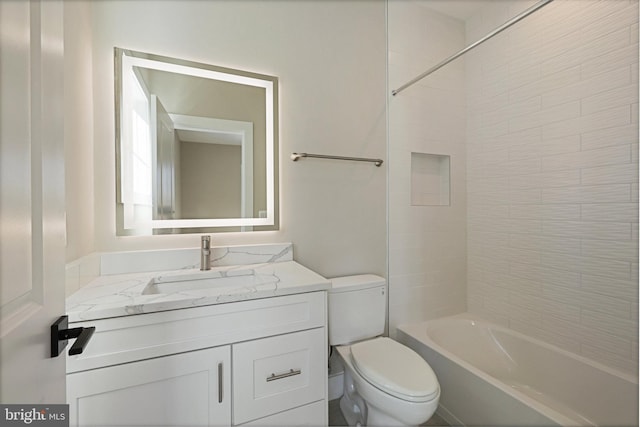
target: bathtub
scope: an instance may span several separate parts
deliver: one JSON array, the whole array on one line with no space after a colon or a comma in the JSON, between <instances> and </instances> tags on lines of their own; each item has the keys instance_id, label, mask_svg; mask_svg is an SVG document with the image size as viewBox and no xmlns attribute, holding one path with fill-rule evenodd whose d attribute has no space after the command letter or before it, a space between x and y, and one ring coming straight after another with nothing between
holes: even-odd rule
<instances>
[{"instance_id":1,"label":"bathtub","mask_svg":"<svg viewBox=\"0 0 640 427\"><path fill-rule=\"evenodd\" d=\"M638 426L638 379L508 329L486 322L468 313L421 323L405 325L398 328L397 340L412 348L427 360L437 375L441 388L440 406L437 413L453 425L482 426Z\"/></svg>"}]
</instances>

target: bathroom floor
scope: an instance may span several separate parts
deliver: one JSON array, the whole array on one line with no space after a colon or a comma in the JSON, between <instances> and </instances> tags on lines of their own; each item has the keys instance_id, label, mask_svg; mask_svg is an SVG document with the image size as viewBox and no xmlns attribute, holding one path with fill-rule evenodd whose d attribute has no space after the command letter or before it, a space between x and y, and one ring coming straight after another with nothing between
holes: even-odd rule
<instances>
[{"instance_id":1,"label":"bathroom floor","mask_svg":"<svg viewBox=\"0 0 640 427\"><path fill-rule=\"evenodd\" d=\"M339 398L334 400L329 401L329 426L346 426L347 424L340 410L339 403ZM436 414L434 414L432 418L423 424L421 426L442 427L449 427L449 424Z\"/></svg>"}]
</instances>

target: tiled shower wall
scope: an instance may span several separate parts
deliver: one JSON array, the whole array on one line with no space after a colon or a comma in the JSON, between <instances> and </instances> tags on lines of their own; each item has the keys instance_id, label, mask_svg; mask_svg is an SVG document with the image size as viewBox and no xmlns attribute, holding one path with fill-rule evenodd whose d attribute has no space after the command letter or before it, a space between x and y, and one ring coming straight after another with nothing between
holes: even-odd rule
<instances>
[{"instance_id":1,"label":"tiled shower wall","mask_svg":"<svg viewBox=\"0 0 640 427\"><path fill-rule=\"evenodd\" d=\"M467 93L468 285L468 309L510 327L629 373L637 371L638 359L638 0L557 0L465 56ZM527 1L495 2L467 21L467 42L474 41L535 2Z\"/></svg>"},{"instance_id":2,"label":"tiled shower wall","mask_svg":"<svg viewBox=\"0 0 640 427\"><path fill-rule=\"evenodd\" d=\"M395 335L396 326L405 322L419 321L461 312L466 310L466 247L465 124L464 61L459 61L445 70L436 73L398 95L390 98L388 163L389 171L389 323L391 336ZM389 90L397 88L439 61L464 46L464 23L428 9L425 1L392 0L388 2ZM433 183L436 178L446 185L446 178L438 175L449 173L450 198L439 197L437 204L412 204L412 180L423 180L423 184ZM439 170L429 176L429 161L424 164L426 171L415 165L425 158L447 158L449 170ZM414 169L412 174L412 151L414 155ZM414 198L420 190L414 188Z\"/></svg>"}]
</instances>

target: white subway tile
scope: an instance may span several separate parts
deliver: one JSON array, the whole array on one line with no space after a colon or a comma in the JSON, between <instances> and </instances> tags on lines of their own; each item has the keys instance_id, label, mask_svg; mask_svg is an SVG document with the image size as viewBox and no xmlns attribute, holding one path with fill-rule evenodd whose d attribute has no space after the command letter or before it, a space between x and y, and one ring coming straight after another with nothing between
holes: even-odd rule
<instances>
[{"instance_id":1,"label":"white subway tile","mask_svg":"<svg viewBox=\"0 0 640 427\"><path fill-rule=\"evenodd\" d=\"M581 219L581 204L544 204L541 209L543 220L570 221L577 221Z\"/></svg>"},{"instance_id":2,"label":"white subway tile","mask_svg":"<svg viewBox=\"0 0 640 427\"><path fill-rule=\"evenodd\" d=\"M580 239L576 238L557 237L551 236L512 233L510 236L509 244L511 248L516 248L546 252L565 253L575 255L580 254Z\"/></svg>"},{"instance_id":3,"label":"white subway tile","mask_svg":"<svg viewBox=\"0 0 640 427\"><path fill-rule=\"evenodd\" d=\"M552 57L542 63L542 68L541 70L543 75L559 71L568 67L573 66L581 65L585 62L585 58L595 58L628 45L629 36L629 32L628 28L624 28L591 41L585 38L581 32L576 32L565 37L546 47ZM584 73L581 77L585 78Z\"/></svg>"},{"instance_id":4,"label":"white subway tile","mask_svg":"<svg viewBox=\"0 0 640 427\"><path fill-rule=\"evenodd\" d=\"M580 282L580 274L575 272L564 269L558 269L545 266L513 262L509 262L509 274L516 277L548 284L553 284L563 286L578 287Z\"/></svg>"},{"instance_id":5,"label":"white subway tile","mask_svg":"<svg viewBox=\"0 0 640 427\"><path fill-rule=\"evenodd\" d=\"M638 203L594 203L592 204L583 204L581 207L581 216L582 220L587 221L624 222L638 222Z\"/></svg>"},{"instance_id":6,"label":"white subway tile","mask_svg":"<svg viewBox=\"0 0 640 427\"><path fill-rule=\"evenodd\" d=\"M542 219L542 206L534 204L525 204L527 205L519 204L513 204L508 207L509 217L515 219Z\"/></svg>"},{"instance_id":7,"label":"white subway tile","mask_svg":"<svg viewBox=\"0 0 640 427\"><path fill-rule=\"evenodd\" d=\"M580 287L586 291L612 297L624 299L628 301L638 300L638 287L637 280L615 280L608 277L586 274L582 274Z\"/></svg>"},{"instance_id":8,"label":"white subway tile","mask_svg":"<svg viewBox=\"0 0 640 427\"><path fill-rule=\"evenodd\" d=\"M542 76L550 75L569 68L579 66L584 59L582 44L580 44L581 35L578 31L568 34L561 38L557 39L553 43L545 44L543 52L543 55L536 56L540 62L540 71Z\"/></svg>"},{"instance_id":9,"label":"white subway tile","mask_svg":"<svg viewBox=\"0 0 640 427\"><path fill-rule=\"evenodd\" d=\"M606 129L602 129L590 132L586 132L582 134L582 140L581 145L583 150L590 150L610 146L631 144L638 141L638 124L628 124L630 125L616 126Z\"/></svg>"},{"instance_id":10,"label":"white subway tile","mask_svg":"<svg viewBox=\"0 0 640 427\"><path fill-rule=\"evenodd\" d=\"M636 40L636 43L632 45L628 45L617 49L612 49L608 52L604 54L590 58L583 62L581 66L581 75L584 80L589 79L597 75L613 70L620 69L631 64L632 67L638 62L638 45ZM637 82L637 79L632 78L632 82ZM632 77L637 75L632 72Z\"/></svg>"},{"instance_id":11,"label":"white subway tile","mask_svg":"<svg viewBox=\"0 0 640 427\"><path fill-rule=\"evenodd\" d=\"M567 303L560 301L555 301L547 298L543 295L541 296L526 294L511 293L510 295L509 302L514 305L516 310L526 309L530 309L539 314L542 318L552 316L570 322L578 323L580 320L580 307L576 304ZM509 317L518 320L522 320L511 316Z\"/></svg>"},{"instance_id":12,"label":"white subway tile","mask_svg":"<svg viewBox=\"0 0 640 427\"><path fill-rule=\"evenodd\" d=\"M579 203L614 203L629 202L631 195L630 184L609 184L607 185L577 186L553 188L544 188L542 191L542 204Z\"/></svg>"},{"instance_id":13,"label":"white subway tile","mask_svg":"<svg viewBox=\"0 0 640 427\"><path fill-rule=\"evenodd\" d=\"M535 295L541 295L542 289L542 283L535 281L512 276L506 276L505 281L507 282L506 286L511 293L521 293Z\"/></svg>"},{"instance_id":14,"label":"white subway tile","mask_svg":"<svg viewBox=\"0 0 640 427\"><path fill-rule=\"evenodd\" d=\"M509 301L508 303L502 304L502 313L506 314L511 322L512 321L527 322L533 325L540 325L542 321L542 314L530 306L526 304L520 304Z\"/></svg>"},{"instance_id":15,"label":"white subway tile","mask_svg":"<svg viewBox=\"0 0 640 427\"><path fill-rule=\"evenodd\" d=\"M488 111L484 113L483 118L486 125L494 124L506 120L508 120L517 116L524 116L532 114L540 110L541 102L541 98L537 96L522 100L522 101L511 103L504 107Z\"/></svg>"},{"instance_id":16,"label":"white subway tile","mask_svg":"<svg viewBox=\"0 0 640 427\"><path fill-rule=\"evenodd\" d=\"M513 190L519 189L536 188L544 188L563 187L579 185L580 183L580 171L576 169L546 172L525 175L513 176L509 178L509 188Z\"/></svg>"},{"instance_id":17,"label":"white subway tile","mask_svg":"<svg viewBox=\"0 0 640 427\"><path fill-rule=\"evenodd\" d=\"M567 170L565 171L560 171L544 172L540 174L540 178L539 182L543 188L562 187L577 185L580 181L580 175L578 170Z\"/></svg>"},{"instance_id":18,"label":"white subway tile","mask_svg":"<svg viewBox=\"0 0 640 427\"><path fill-rule=\"evenodd\" d=\"M599 149L585 150L578 153L569 153L552 156L547 156L542 158L542 171L555 171L571 169L582 169L586 168L610 165L625 164L631 161L631 145L618 145Z\"/></svg>"},{"instance_id":19,"label":"white subway tile","mask_svg":"<svg viewBox=\"0 0 640 427\"><path fill-rule=\"evenodd\" d=\"M580 135L573 135L557 139L547 139L543 140L540 144L540 149L543 156L550 156L559 154L570 153L574 153L580 150Z\"/></svg>"},{"instance_id":20,"label":"white subway tile","mask_svg":"<svg viewBox=\"0 0 640 427\"><path fill-rule=\"evenodd\" d=\"M507 88L510 90L533 83L541 78L541 68L540 64L522 64L522 62L518 63L512 60L509 64L509 70L507 80ZM527 59L531 57L530 55L523 55L522 57Z\"/></svg>"},{"instance_id":21,"label":"white subway tile","mask_svg":"<svg viewBox=\"0 0 640 427\"><path fill-rule=\"evenodd\" d=\"M528 159L509 161L506 166L506 170L508 174L512 176L516 174L531 174L536 173L541 171L541 160L537 158Z\"/></svg>"},{"instance_id":22,"label":"white subway tile","mask_svg":"<svg viewBox=\"0 0 640 427\"><path fill-rule=\"evenodd\" d=\"M631 223L604 222L590 221L552 221L543 220L542 225L542 231L544 235L555 236L561 236L573 238L587 238L609 240L619 240L626 241L632 239L631 227Z\"/></svg>"},{"instance_id":23,"label":"white subway tile","mask_svg":"<svg viewBox=\"0 0 640 427\"><path fill-rule=\"evenodd\" d=\"M601 92L595 95L584 98L581 101L581 110L583 115L590 114L611 108L637 103L638 99L638 85L636 84L627 86L623 86L609 90L605 92Z\"/></svg>"},{"instance_id":24,"label":"white subway tile","mask_svg":"<svg viewBox=\"0 0 640 427\"><path fill-rule=\"evenodd\" d=\"M513 118L509 120L509 130L511 133L552 123L559 122L578 117L581 114L580 101L574 101L558 105L548 108L544 108L540 111L534 112L530 112L521 116Z\"/></svg>"},{"instance_id":25,"label":"white subway tile","mask_svg":"<svg viewBox=\"0 0 640 427\"><path fill-rule=\"evenodd\" d=\"M631 188L629 184L607 184L603 185L584 185L580 187L580 203L623 203L631 200Z\"/></svg>"},{"instance_id":26,"label":"white subway tile","mask_svg":"<svg viewBox=\"0 0 640 427\"><path fill-rule=\"evenodd\" d=\"M541 148L539 144L514 144L508 148L509 156L509 160L517 161L520 160L524 160L532 158L539 158L541 155ZM540 130L540 128L536 128L536 130Z\"/></svg>"},{"instance_id":27,"label":"white subway tile","mask_svg":"<svg viewBox=\"0 0 640 427\"><path fill-rule=\"evenodd\" d=\"M534 188L532 189L524 189L510 190L506 196L505 202L513 204L524 204L528 205L533 204L541 204L542 191L538 188Z\"/></svg>"},{"instance_id":28,"label":"white subway tile","mask_svg":"<svg viewBox=\"0 0 640 427\"><path fill-rule=\"evenodd\" d=\"M615 164L623 164L631 162L631 145L626 146L622 145L623 146L609 147L600 149L588 150L583 150L579 156L579 163L581 168L585 168Z\"/></svg>"},{"instance_id":29,"label":"white subway tile","mask_svg":"<svg viewBox=\"0 0 640 427\"><path fill-rule=\"evenodd\" d=\"M609 184L624 183L632 183L638 181L638 163L629 163L627 164L621 164L589 168L585 168L580 171L581 175L581 181L583 185Z\"/></svg>"},{"instance_id":30,"label":"white subway tile","mask_svg":"<svg viewBox=\"0 0 640 427\"><path fill-rule=\"evenodd\" d=\"M581 252L582 256L605 258L620 260L630 262L638 261L638 241L636 240L619 241L605 240L598 240L582 239L581 244Z\"/></svg>"},{"instance_id":31,"label":"white subway tile","mask_svg":"<svg viewBox=\"0 0 640 427\"><path fill-rule=\"evenodd\" d=\"M576 82L572 84L567 84L560 87L556 87L551 89L542 95L542 108L546 108L552 106L578 100L606 91L623 86L627 86L631 84L631 74L629 66L628 66L608 72L596 75L589 79Z\"/></svg>"},{"instance_id":32,"label":"white subway tile","mask_svg":"<svg viewBox=\"0 0 640 427\"><path fill-rule=\"evenodd\" d=\"M586 326L603 332L622 337L638 336L638 324L627 317L621 316L617 316L611 313L607 314L595 311L585 311L582 312L581 319L581 323Z\"/></svg>"},{"instance_id":33,"label":"white subway tile","mask_svg":"<svg viewBox=\"0 0 640 427\"><path fill-rule=\"evenodd\" d=\"M508 227L509 233L517 233L534 234L539 235L542 231L542 221L533 219L508 219L506 223Z\"/></svg>"},{"instance_id":34,"label":"white subway tile","mask_svg":"<svg viewBox=\"0 0 640 427\"><path fill-rule=\"evenodd\" d=\"M572 238L537 235L530 235L510 233L509 247L533 250L547 253L551 252L558 253L565 253L571 255L576 255L580 254L580 239Z\"/></svg>"},{"instance_id":35,"label":"white subway tile","mask_svg":"<svg viewBox=\"0 0 640 427\"><path fill-rule=\"evenodd\" d=\"M591 257L580 256L565 254L541 254L541 266L580 273L596 275L615 279L624 280L630 279L631 273L631 267L629 262Z\"/></svg>"},{"instance_id":36,"label":"white subway tile","mask_svg":"<svg viewBox=\"0 0 640 427\"><path fill-rule=\"evenodd\" d=\"M581 136L581 144L582 150L589 150L607 147L617 145L626 145L634 143L638 141L638 124L626 124L628 125L616 126L583 133Z\"/></svg>"},{"instance_id":37,"label":"white subway tile","mask_svg":"<svg viewBox=\"0 0 640 427\"><path fill-rule=\"evenodd\" d=\"M542 295L545 298L554 301L575 305L586 310L600 311L605 313L610 312L623 314L624 313L630 314L631 308L631 301L588 292L580 288L573 288L554 286L543 286Z\"/></svg>"},{"instance_id":38,"label":"white subway tile","mask_svg":"<svg viewBox=\"0 0 640 427\"><path fill-rule=\"evenodd\" d=\"M625 5L615 1L608 5L608 13L599 15L592 21L592 25L584 26L581 32L583 36L586 40L594 39L599 40L614 32L619 32L621 27L623 31L633 24L638 22L638 9L637 4L621 7Z\"/></svg>"},{"instance_id":39,"label":"white subway tile","mask_svg":"<svg viewBox=\"0 0 640 427\"><path fill-rule=\"evenodd\" d=\"M570 35L578 35L586 22L589 22L589 9L579 8L572 5L571 2L562 2L558 4L554 3L555 11L552 15L558 19L564 18L561 22L555 21L555 25L549 25L543 32L543 42L544 46L551 45L557 40ZM583 4L589 4L589 2L583 2Z\"/></svg>"},{"instance_id":40,"label":"white subway tile","mask_svg":"<svg viewBox=\"0 0 640 427\"><path fill-rule=\"evenodd\" d=\"M580 67L576 66L543 77L530 83L514 88L509 91L509 101L516 102L532 97L541 95L551 91L560 90L566 86L575 84L580 81ZM579 98L573 99L565 99L564 102L574 100ZM543 106L544 104L544 97L543 95Z\"/></svg>"}]
</instances>

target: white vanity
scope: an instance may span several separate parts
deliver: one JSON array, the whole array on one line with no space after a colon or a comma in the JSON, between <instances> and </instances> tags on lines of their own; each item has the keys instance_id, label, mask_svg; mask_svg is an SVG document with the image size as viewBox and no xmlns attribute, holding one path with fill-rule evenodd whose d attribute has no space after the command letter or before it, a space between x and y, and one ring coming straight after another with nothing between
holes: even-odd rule
<instances>
[{"instance_id":1,"label":"white vanity","mask_svg":"<svg viewBox=\"0 0 640 427\"><path fill-rule=\"evenodd\" d=\"M213 248L213 269L203 273L196 269L199 256L197 249L109 254L100 257L101 275L67 299L70 327L95 326L96 331L82 354L67 357L67 393L71 426L96 425L198 425L205 426L256 425L327 425L327 338L326 291L330 286L329 281L294 261L290 244L245 247Z\"/></svg>"}]
</instances>

